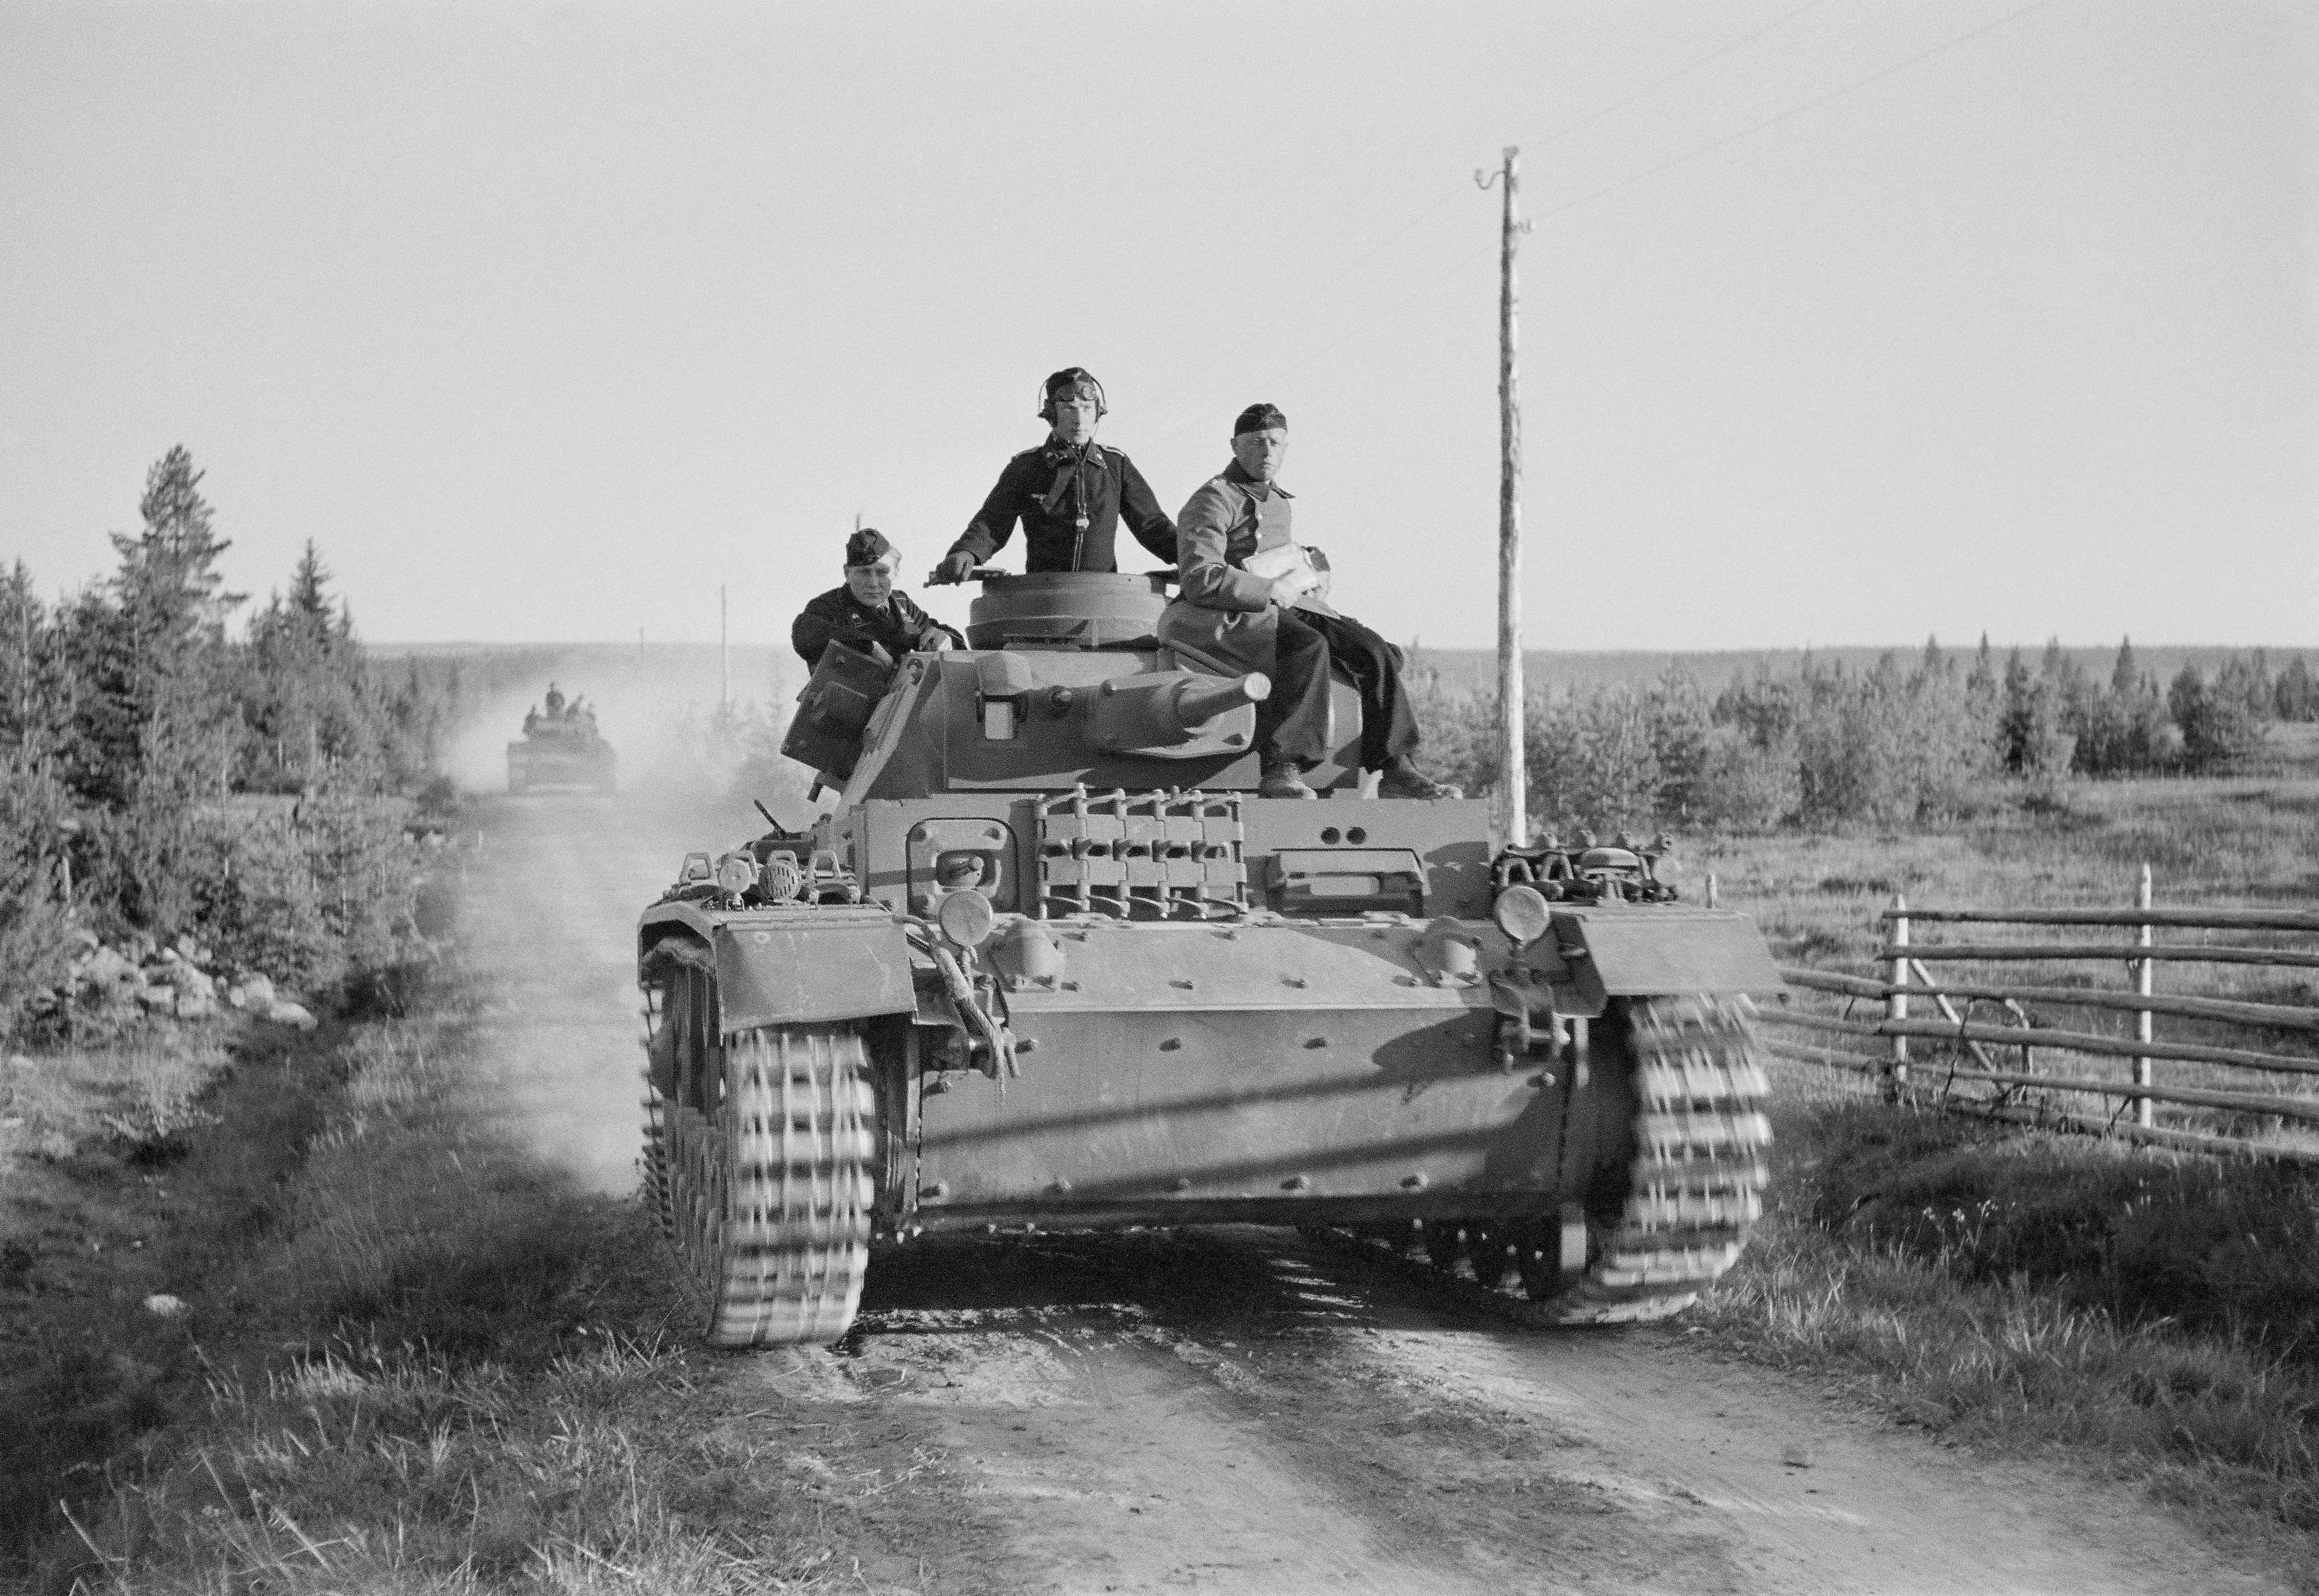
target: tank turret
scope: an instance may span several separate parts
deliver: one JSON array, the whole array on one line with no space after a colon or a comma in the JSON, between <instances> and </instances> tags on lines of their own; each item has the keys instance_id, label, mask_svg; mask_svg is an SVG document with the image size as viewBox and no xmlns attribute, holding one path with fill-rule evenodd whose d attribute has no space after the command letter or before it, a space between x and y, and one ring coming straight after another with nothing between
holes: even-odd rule
<instances>
[{"instance_id":1,"label":"tank turret","mask_svg":"<svg viewBox=\"0 0 2319 1596\"><path fill-rule=\"evenodd\" d=\"M645 1168L665 1223L711 1297L710 1339L730 1346L835 1339L851 1320L871 1250L930 1231L1260 1222L1423 1242L1435 1262L1523 1289L1548 1323L1651 1318L1679 1310L1729 1265L1760 1207L1765 1126L1744 995L1779 981L1746 916L1681 904L1656 868L1665 851L1495 847L1484 802L1364 798L1358 695L1340 681L1331 693L1331 758L1305 776L1318 800L1259 797L1259 716L1271 685L1159 643L1169 574L982 574L962 649L890 659L831 646L801 696L783 750L815 771L826 811L718 855L697 852L639 926L639 973L653 1018Z\"/></svg>"}]
</instances>

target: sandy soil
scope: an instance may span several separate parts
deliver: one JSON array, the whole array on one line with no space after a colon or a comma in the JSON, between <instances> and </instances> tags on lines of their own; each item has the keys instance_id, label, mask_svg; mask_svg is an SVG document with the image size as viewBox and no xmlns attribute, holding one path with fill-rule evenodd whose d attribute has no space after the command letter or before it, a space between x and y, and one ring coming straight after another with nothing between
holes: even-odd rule
<instances>
[{"instance_id":1,"label":"sandy soil","mask_svg":"<svg viewBox=\"0 0 2319 1596\"><path fill-rule=\"evenodd\" d=\"M839 1347L721 1358L719 1411L844 1438L798 1465L879 1482L862 1577L915 1590L1028 1591L2083 1592L2262 1591L2287 1588L2229 1562L2154 1502L2071 1468L1981 1461L1850 1406L1806 1379L1728 1363L1680 1326L1620 1332L1542 1333L1477 1288L1449 1288L1385 1257L1260 1229L918 1242L879 1258L857 1330ZM633 798L543 798L488 801L465 842L470 946L489 951L506 996L476 1051L505 1080L510 1124L600 1189L633 1186L638 1031L630 953L635 914L672 874L682 851L745 835L744 813L702 830L671 825Z\"/></svg>"}]
</instances>

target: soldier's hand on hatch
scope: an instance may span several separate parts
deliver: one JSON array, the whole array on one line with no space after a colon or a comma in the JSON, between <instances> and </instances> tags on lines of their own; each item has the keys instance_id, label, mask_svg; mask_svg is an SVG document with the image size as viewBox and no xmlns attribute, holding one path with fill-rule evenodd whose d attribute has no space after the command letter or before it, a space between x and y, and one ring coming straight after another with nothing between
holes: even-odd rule
<instances>
[{"instance_id":1,"label":"soldier's hand on hatch","mask_svg":"<svg viewBox=\"0 0 2319 1596\"><path fill-rule=\"evenodd\" d=\"M945 585L961 583L968 580L975 567L975 556L967 550L953 550L931 572L927 580L930 585Z\"/></svg>"},{"instance_id":2,"label":"soldier's hand on hatch","mask_svg":"<svg viewBox=\"0 0 2319 1596\"><path fill-rule=\"evenodd\" d=\"M937 631L932 631L923 636L919 646L925 652L941 652L952 650L955 645L948 634Z\"/></svg>"}]
</instances>

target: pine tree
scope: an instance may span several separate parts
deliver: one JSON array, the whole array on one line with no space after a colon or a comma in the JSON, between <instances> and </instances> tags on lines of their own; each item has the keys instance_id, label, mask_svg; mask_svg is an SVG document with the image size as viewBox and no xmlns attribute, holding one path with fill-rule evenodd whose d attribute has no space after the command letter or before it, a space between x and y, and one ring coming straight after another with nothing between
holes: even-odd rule
<instances>
[{"instance_id":1,"label":"pine tree","mask_svg":"<svg viewBox=\"0 0 2319 1596\"><path fill-rule=\"evenodd\" d=\"M2122 696L2136 691L2139 686L2140 673L2129 636L2123 639L2112 672L2110 686L2113 693Z\"/></svg>"}]
</instances>

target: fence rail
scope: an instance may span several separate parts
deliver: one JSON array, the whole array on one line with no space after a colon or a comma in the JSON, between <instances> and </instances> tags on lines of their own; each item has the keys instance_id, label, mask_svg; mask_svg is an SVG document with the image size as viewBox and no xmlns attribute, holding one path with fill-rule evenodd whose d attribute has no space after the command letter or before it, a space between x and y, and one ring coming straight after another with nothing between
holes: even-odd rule
<instances>
[{"instance_id":1,"label":"fence rail","mask_svg":"<svg viewBox=\"0 0 2319 1596\"><path fill-rule=\"evenodd\" d=\"M2319 911L2153 906L2146 866L2135 906L2126 908L1911 908L1899 897L1879 916L1887 938L1874 951L1879 974L1783 967L1788 990L1763 1016L1777 1031L1765 1045L1773 1057L1845 1072L1880 1085L1887 1096L1933 1094L1946 1106L2011 1121L2072 1126L2157 1145L2319 1163L2319 1135L2291 1129L2319 1124L2319 1006L2154 989L2159 964L2319 969L2319 950L2230 943L2155 943L2155 930L2319 934ZM1970 924L2042 927L2113 926L2134 934L2120 942L1921 942L1914 934L1926 926ZM2123 986L2007 979L2003 966L2026 962L2123 967ZM2127 1059L2131 1076L2087 1073L2089 1061ZM2053 1024L2030 1007L2079 1011L2074 1027ZM2111 1034L2096 1028L2107 1018L2132 1020L2132 1035ZM2000 966L1953 979L1934 966ZM2039 1055L2067 1055L2076 1069L2050 1069ZM2155 1023L2162 1016L2179 1034L2160 1038ZM2178 1123L2157 1123L2161 1105Z\"/></svg>"}]
</instances>

